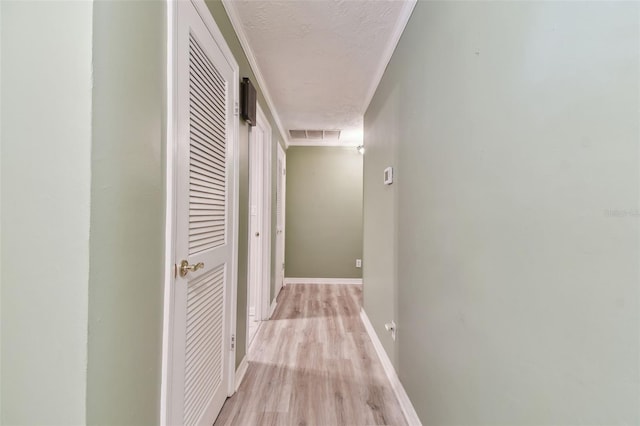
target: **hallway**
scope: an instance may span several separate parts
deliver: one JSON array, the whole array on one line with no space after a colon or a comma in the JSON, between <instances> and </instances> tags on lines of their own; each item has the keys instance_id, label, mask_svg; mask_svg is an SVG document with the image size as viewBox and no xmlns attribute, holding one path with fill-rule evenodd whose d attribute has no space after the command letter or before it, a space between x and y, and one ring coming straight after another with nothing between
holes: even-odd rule
<instances>
[{"instance_id":1,"label":"hallway","mask_svg":"<svg viewBox=\"0 0 640 426\"><path fill-rule=\"evenodd\" d=\"M404 425L405 421L399 406L359 316L362 299L362 285L287 285L278 296L278 307L271 320L263 323L248 354L249 366L238 392L226 401L215 425Z\"/></svg>"}]
</instances>

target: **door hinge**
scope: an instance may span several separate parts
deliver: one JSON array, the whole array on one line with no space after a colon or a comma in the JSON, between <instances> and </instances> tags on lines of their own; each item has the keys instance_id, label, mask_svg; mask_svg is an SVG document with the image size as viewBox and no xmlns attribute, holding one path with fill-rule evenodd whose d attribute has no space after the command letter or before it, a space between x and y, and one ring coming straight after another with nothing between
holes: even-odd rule
<instances>
[{"instance_id":1,"label":"door hinge","mask_svg":"<svg viewBox=\"0 0 640 426\"><path fill-rule=\"evenodd\" d=\"M235 341L236 337L235 334L233 334L231 335L230 346L230 350L234 350L235 348Z\"/></svg>"},{"instance_id":2,"label":"door hinge","mask_svg":"<svg viewBox=\"0 0 640 426\"><path fill-rule=\"evenodd\" d=\"M239 105L237 101L236 100L234 107L234 115L237 116L239 115Z\"/></svg>"}]
</instances>

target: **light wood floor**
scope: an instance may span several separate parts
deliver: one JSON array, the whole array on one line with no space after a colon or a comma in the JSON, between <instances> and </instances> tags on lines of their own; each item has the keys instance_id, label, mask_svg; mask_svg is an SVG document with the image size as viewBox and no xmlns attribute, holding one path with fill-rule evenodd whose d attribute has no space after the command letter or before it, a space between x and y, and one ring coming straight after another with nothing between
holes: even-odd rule
<instances>
[{"instance_id":1,"label":"light wood floor","mask_svg":"<svg viewBox=\"0 0 640 426\"><path fill-rule=\"evenodd\" d=\"M277 309L272 320L263 323L248 354L249 368L237 393L227 401L214 425L325 425L406 425L403 415L359 316L363 289L356 285L288 285L280 292Z\"/></svg>"}]
</instances>

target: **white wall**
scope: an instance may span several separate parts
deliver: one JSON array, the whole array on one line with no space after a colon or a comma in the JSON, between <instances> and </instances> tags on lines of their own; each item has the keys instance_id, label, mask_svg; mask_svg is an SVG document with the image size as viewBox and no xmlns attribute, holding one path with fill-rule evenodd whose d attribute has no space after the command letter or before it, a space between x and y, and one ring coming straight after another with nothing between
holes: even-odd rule
<instances>
[{"instance_id":1,"label":"white wall","mask_svg":"<svg viewBox=\"0 0 640 426\"><path fill-rule=\"evenodd\" d=\"M2 390L2 424L81 424L85 422L87 347L87 299L89 268L89 218L90 196L92 2L23 2L3 1L1 22L2 96L1 218L2 222L0 275L2 284L1 328Z\"/></svg>"}]
</instances>

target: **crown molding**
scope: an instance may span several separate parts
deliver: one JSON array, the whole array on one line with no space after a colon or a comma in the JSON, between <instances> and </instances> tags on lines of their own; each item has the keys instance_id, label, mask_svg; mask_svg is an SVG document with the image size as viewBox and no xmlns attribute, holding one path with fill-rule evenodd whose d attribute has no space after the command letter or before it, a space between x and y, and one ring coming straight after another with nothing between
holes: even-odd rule
<instances>
[{"instance_id":1,"label":"crown molding","mask_svg":"<svg viewBox=\"0 0 640 426\"><path fill-rule=\"evenodd\" d=\"M251 48L245 31L244 30L239 17L232 0L222 0L222 3L231 23L250 65L270 111L285 143L285 148L288 148L290 144L288 134L285 130L270 95L265 81L262 75L254 54Z\"/></svg>"},{"instance_id":2,"label":"crown molding","mask_svg":"<svg viewBox=\"0 0 640 426\"><path fill-rule=\"evenodd\" d=\"M383 76L387 66L396 48L402 34L408 22L418 0L406 0L403 4L401 11L388 44L381 58L368 91L363 107L362 114L365 114Z\"/></svg>"}]
</instances>

